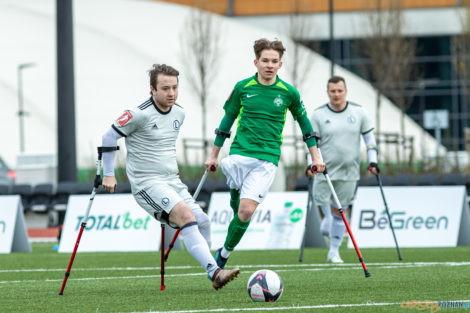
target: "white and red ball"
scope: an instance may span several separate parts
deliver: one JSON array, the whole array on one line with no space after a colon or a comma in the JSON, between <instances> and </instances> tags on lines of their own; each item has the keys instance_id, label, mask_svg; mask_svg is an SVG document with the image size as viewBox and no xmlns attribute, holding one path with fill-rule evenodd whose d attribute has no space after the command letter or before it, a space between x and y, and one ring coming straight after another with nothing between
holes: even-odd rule
<instances>
[{"instance_id":1,"label":"white and red ball","mask_svg":"<svg viewBox=\"0 0 470 313\"><path fill-rule=\"evenodd\" d=\"M283 284L282 280L279 275L275 272L271 270L266 269L262 269L255 272L251 275L248 281L247 287L249 295L253 301L258 302L274 302L278 300L281 296L283 291Z\"/></svg>"}]
</instances>

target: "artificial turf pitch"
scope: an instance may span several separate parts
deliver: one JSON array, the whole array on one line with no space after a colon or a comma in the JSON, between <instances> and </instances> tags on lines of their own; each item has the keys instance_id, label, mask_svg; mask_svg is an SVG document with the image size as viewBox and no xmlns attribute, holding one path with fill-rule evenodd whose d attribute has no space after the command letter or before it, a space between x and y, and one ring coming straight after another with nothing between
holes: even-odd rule
<instances>
[{"instance_id":1,"label":"artificial turf pitch","mask_svg":"<svg viewBox=\"0 0 470 313\"><path fill-rule=\"evenodd\" d=\"M70 257L69 253L58 253L52 249L53 243L32 243L33 253L16 253L0 255L0 312L241 312L438 312L470 312L470 308L435 308L412 305L413 300L451 301L456 300L466 303L470 301L470 247L444 248L402 248L403 261L398 261L395 249L360 249L372 276L367 279L353 249L342 248L341 255L346 263L342 265L330 265L325 263L327 250L323 248L307 248L304 253L303 262L299 263L299 250L235 251L230 258L227 268L237 265L241 270L240 276L221 290L215 291L203 270L185 250L172 251L166 266L166 290L160 291L160 253L77 253L63 296L58 295ZM272 303L255 303L249 298L246 288L247 281L252 272L265 267L275 271L283 278L284 291L279 301Z\"/></svg>"}]
</instances>

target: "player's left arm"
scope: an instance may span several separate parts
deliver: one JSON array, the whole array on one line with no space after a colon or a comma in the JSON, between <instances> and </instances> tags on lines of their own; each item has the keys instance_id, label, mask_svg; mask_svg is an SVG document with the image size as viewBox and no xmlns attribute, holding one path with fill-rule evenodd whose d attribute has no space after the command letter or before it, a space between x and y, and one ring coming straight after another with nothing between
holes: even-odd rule
<instances>
[{"instance_id":1,"label":"player's left arm","mask_svg":"<svg viewBox=\"0 0 470 313\"><path fill-rule=\"evenodd\" d=\"M302 132L303 138L307 146L309 153L311 162L309 162L309 166L310 170L313 174L324 171L326 166L319 154L317 144L315 137L314 138L315 134L313 128L306 114L297 119L297 121L300 127ZM313 167L317 169L316 171L313 171ZM307 172L308 177L309 176Z\"/></svg>"},{"instance_id":2,"label":"player's left arm","mask_svg":"<svg viewBox=\"0 0 470 313\"><path fill-rule=\"evenodd\" d=\"M307 113L303 104L297 91L293 92L293 99L291 104L289 108L294 118L300 126L303 138L307 146L312 159L312 168L316 168L315 174L316 173L325 171L325 164L321 158L318 151L317 147L317 143L315 138L313 128L311 123L307 116Z\"/></svg>"},{"instance_id":3,"label":"player's left arm","mask_svg":"<svg viewBox=\"0 0 470 313\"><path fill-rule=\"evenodd\" d=\"M369 163L369 171L375 175L377 175L380 171L378 165L377 152L378 150L375 137L375 136L372 129L371 131L362 134L362 136L366 146Z\"/></svg>"},{"instance_id":4,"label":"player's left arm","mask_svg":"<svg viewBox=\"0 0 470 313\"><path fill-rule=\"evenodd\" d=\"M226 101L224 105L225 114L220 123L219 127L215 131L216 136L212 150L208 158L204 164L208 168L213 168L217 169L218 165L218 156L221 149L226 139L230 138L231 134L230 130L241 109L240 92L240 83L237 83Z\"/></svg>"},{"instance_id":5,"label":"player's left arm","mask_svg":"<svg viewBox=\"0 0 470 313\"><path fill-rule=\"evenodd\" d=\"M372 174L377 175L380 171L378 165L378 161L377 154L378 150L374 133L374 128L372 124L365 111L362 108L362 114L361 133L366 146L369 163L369 170Z\"/></svg>"}]
</instances>

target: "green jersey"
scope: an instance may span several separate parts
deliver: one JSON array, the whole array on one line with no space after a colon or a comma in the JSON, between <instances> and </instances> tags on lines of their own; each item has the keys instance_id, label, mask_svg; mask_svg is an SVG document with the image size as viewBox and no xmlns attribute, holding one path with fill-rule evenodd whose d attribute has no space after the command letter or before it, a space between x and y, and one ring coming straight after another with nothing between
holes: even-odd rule
<instances>
[{"instance_id":1,"label":"green jersey","mask_svg":"<svg viewBox=\"0 0 470 313\"><path fill-rule=\"evenodd\" d=\"M257 74L249 78L241 81L236 84L231 94L225 104L224 109L228 117L234 119L238 117L236 135L230 149L230 154L236 154L255 158L268 161L277 165L281 154L282 134L286 119L287 110L290 110L295 120L299 119L306 116L306 111L303 105L298 92L295 88L277 77L275 83L271 85L264 85L258 82Z\"/></svg>"}]
</instances>

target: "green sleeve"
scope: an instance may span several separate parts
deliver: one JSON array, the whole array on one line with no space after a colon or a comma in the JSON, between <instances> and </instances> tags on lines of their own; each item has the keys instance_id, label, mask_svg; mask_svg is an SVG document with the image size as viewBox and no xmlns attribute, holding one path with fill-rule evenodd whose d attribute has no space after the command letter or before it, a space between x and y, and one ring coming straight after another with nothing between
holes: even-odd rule
<instances>
[{"instance_id":1,"label":"green sleeve","mask_svg":"<svg viewBox=\"0 0 470 313\"><path fill-rule=\"evenodd\" d=\"M297 121L301 129L303 135L313 132L313 129L309 119L308 119L306 115L302 115ZM317 145L316 140L314 137L311 137L306 140L307 147L311 148L309 147L315 146Z\"/></svg>"},{"instance_id":2,"label":"green sleeve","mask_svg":"<svg viewBox=\"0 0 470 313\"><path fill-rule=\"evenodd\" d=\"M294 120L298 121L300 119L305 116L306 118L307 114L305 108L301 100L299 92L294 88L290 89L292 100L292 101L289 107L289 109L291 112L294 118Z\"/></svg>"},{"instance_id":3,"label":"green sleeve","mask_svg":"<svg viewBox=\"0 0 470 313\"><path fill-rule=\"evenodd\" d=\"M219 129L226 132L230 132L230 130L235 120L235 118L232 118L225 114L218 128ZM215 146L219 146L219 147L223 146L223 144L226 138L222 136L218 135L217 134L214 143Z\"/></svg>"},{"instance_id":4,"label":"green sleeve","mask_svg":"<svg viewBox=\"0 0 470 313\"><path fill-rule=\"evenodd\" d=\"M241 108L241 100L240 95L242 87L241 87L240 83L237 83L234 88L229 97L226 101L223 108L224 108L226 115L231 118L234 119L238 116Z\"/></svg>"}]
</instances>

